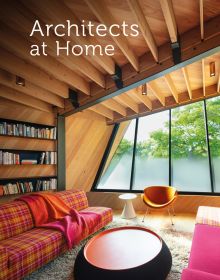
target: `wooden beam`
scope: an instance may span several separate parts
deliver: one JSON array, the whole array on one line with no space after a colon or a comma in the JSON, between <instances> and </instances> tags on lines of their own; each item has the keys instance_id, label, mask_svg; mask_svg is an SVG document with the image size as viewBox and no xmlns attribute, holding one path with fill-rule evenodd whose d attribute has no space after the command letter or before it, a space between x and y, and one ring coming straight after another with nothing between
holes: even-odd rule
<instances>
[{"instance_id":1,"label":"wooden beam","mask_svg":"<svg viewBox=\"0 0 220 280\"><path fill-rule=\"evenodd\" d=\"M5 24L16 31L18 33L27 34L29 35L33 27L33 24L37 17L34 15L21 4L20 1L13 1L13 0L9 2L13 4L13 9L11 9L11 5L7 2L3 2L3 7L0 11L1 17ZM58 57L54 51L56 48L56 43L57 37L51 33L49 37L45 36L44 35L43 40L48 47L47 50L49 55L53 56L56 60L65 65L69 68L75 71L74 74L76 73L76 78L79 76L81 80L83 78L77 73L81 73L86 75L91 75L92 71L94 68L86 59L81 56L67 55L63 53ZM74 87L78 89L84 93L88 95L89 91L88 85L84 87L83 83L77 83L76 79ZM38 32L36 32L33 37L29 37L30 41L34 44L39 44L42 40L41 34ZM65 41L60 37L59 40L62 46L65 45ZM32 6L30 4L29 8Z\"/></svg>"},{"instance_id":2,"label":"wooden beam","mask_svg":"<svg viewBox=\"0 0 220 280\"><path fill-rule=\"evenodd\" d=\"M23 59L38 67L52 76L61 81L67 83L70 87L75 88L81 89L85 94L90 94L89 89L89 83L86 81L76 73L72 71L68 68L50 56L49 55L45 56L41 55L36 57L30 55L31 43L27 41L27 39L18 35L18 34L11 29L1 24L0 29L0 40L1 46L10 51L14 54Z\"/></svg>"},{"instance_id":3,"label":"wooden beam","mask_svg":"<svg viewBox=\"0 0 220 280\"><path fill-rule=\"evenodd\" d=\"M93 111L103 116L104 116L109 119L112 120L114 119L114 116L113 111L107 108L103 105L102 104L98 104L94 106L89 108L89 110Z\"/></svg>"},{"instance_id":4,"label":"wooden beam","mask_svg":"<svg viewBox=\"0 0 220 280\"><path fill-rule=\"evenodd\" d=\"M146 95L142 95L142 94L140 91L139 93L137 89L133 89L133 90L127 92L127 94L131 96L131 97L134 96L139 100L150 110L152 110L152 102L148 96Z\"/></svg>"},{"instance_id":5,"label":"wooden beam","mask_svg":"<svg viewBox=\"0 0 220 280\"><path fill-rule=\"evenodd\" d=\"M80 104L79 108L63 112L63 115L68 116L76 113L103 101L114 97L128 91L141 85L163 76L166 74L182 68L189 64L199 61L203 58L214 54L220 51L220 16L217 16L206 23L206 35L204 41L201 43L200 26L194 28L181 35L180 34L181 48L181 52L182 62L176 65L174 65L171 52L170 43L166 43L159 47L159 54L161 63L157 64L150 53L145 54L138 59L141 61L140 67L140 71L138 74L129 63L122 67L122 74L124 87L122 89L118 89L113 82L111 77L106 76L106 90L101 89L92 83L91 88L91 97L80 99Z\"/></svg>"},{"instance_id":6,"label":"wooden beam","mask_svg":"<svg viewBox=\"0 0 220 280\"><path fill-rule=\"evenodd\" d=\"M107 26L110 26L116 23L113 17L110 12L106 7L106 6L102 0L90 1L92 0L84 0L94 14L99 20L101 22ZM132 50L129 46L126 37L124 37L122 33L118 37L112 36L112 38L128 60L137 72L138 70L139 72L139 63L137 58Z\"/></svg>"},{"instance_id":7,"label":"wooden beam","mask_svg":"<svg viewBox=\"0 0 220 280\"><path fill-rule=\"evenodd\" d=\"M122 94L124 95L117 96L113 99L115 100L122 104L122 105L127 107L131 109L135 112L138 113L139 111L138 103L137 105L131 98L131 97L126 94Z\"/></svg>"},{"instance_id":8,"label":"wooden beam","mask_svg":"<svg viewBox=\"0 0 220 280\"><path fill-rule=\"evenodd\" d=\"M26 79L41 87L54 93L62 97L67 98L68 98L68 86L64 83L53 78L46 73L42 71L38 68L32 65L12 54L5 50L1 48L0 49L0 68L1 68L16 75L21 76L25 79Z\"/></svg>"},{"instance_id":9,"label":"wooden beam","mask_svg":"<svg viewBox=\"0 0 220 280\"><path fill-rule=\"evenodd\" d=\"M165 103L166 100L165 97L160 91L155 81L151 81L153 82L148 83L148 86L151 90L155 96L160 102L163 106L167 105Z\"/></svg>"},{"instance_id":10,"label":"wooden beam","mask_svg":"<svg viewBox=\"0 0 220 280\"><path fill-rule=\"evenodd\" d=\"M177 35L178 37L177 30L177 26L174 13L172 2L172 0L160 0L160 3L165 20L168 30L172 44L173 43L178 41Z\"/></svg>"},{"instance_id":11,"label":"wooden beam","mask_svg":"<svg viewBox=\"0 0 220 280\"><path fill-rule=\"evenodd\" d=\"M82 25L80 21L69 8L64 5L61 1L55 0L52 2L48 0L43 1L42 3L30 0L31 5L24 0L23 3L28 9L32 9L33 13L35 14L37 13L40 18L44 17L45 22L49 23L58 24L65 22L67 19L71 19L71 21L79 26ZM114 74L115 66L114 60L108 56L102 56L98 54L94 56L91 49L89 49L90 59L94 60L97 64L101 66L105 71L111 75ZM91 37L76 36L72 33L70 37L64 36L65 41L71 40L71 42L81 45L94 45L101 44L93 37L89 38ZM88 75L93 75L90 73L86 73L86 69L90 63L90 67L92 70L92 64L87 61L84 57L72 58L76 60L81 60L81 70L79 69L83 74Z\"/></svg>"},{"instance_id":12,"label":"wooden beam","mask_svg":"<svg viewBox=\"0 0 220 280\"><path fill-rule=\"evenodd\" d=\"M0 85L0 96L9 100L14 101L33 108L46 112L53 112L52 106L42 101L24 94L21 92L14 90L11 89L2 85ZM9 109L10 111L10 108Z\"/></svg>"},{"instance_id":13,"label":"wooden beam","mask_svg":"<svg viewBox=\"0 0 220 280\"><path fill-rule=\"evenodd\" d=\"M131 10L135 17L137 23L148 46L156 62L158 62L158 49L154 38L147 21L142 8L139 3L138 0L127 0L128 3Z\"/></svg>"},{"instance_id":14,"label":"wooden beam","mask_svg":"<svg viewBox=\"0 0 220 280\"><path fill-rule=\"evenodd\" d=\"M203 0L200 0L199 4L200 8L200 28L201 36L201 40L204 40L204 5Z\"/></svg>"},{"instance_id":15,"label":"wooden beam","mask_svg":"<svg viewBox=\"0 0 220 280\"><path fill-rule=\"evenodd\" d=\"M180 102L178 105L172 97L171 100L168 96L166 104L167 103L166 107L161 106L158 102L154 103L152 111L147 111L143 108L140 110L138 114L133 112L129 112L126 117L115 117L113 121L108 120L107 123L108 125L112 125L112 124L121 122L133 119L139 117L145 116L162 111L177 107L181 105L185 105L190 103L200 101L198 100L203 100L209 97L219 96L219 95L216 90L217 86L217 84L209 86L206 88L207 94L206 98L203 94L203 88L197 89L198 90L193 90L193 97L192 101L189 97L188 92L186 92L180 93Z\"/></svg>"},{"instance_id":16,"label":"wooden beam","mask_svg":"<svg viewBox=\"0 0 220 280\"><path fill-rule=\"evenodd\" d=\"M170 74L168 74L164 76L164 79L173 96L176 102L179 103L179 99L177 90L171 77Z\"/></svg>"},{"instance_id":17,"label":"wooden beam","mask_svg":"<svg viewBox=\"0 0 220 280\"><path fill-rule=\"evenodd\" d=\"M64 108L64 99L53 93L49 91L35 85L26 80L25 82L25 86L24 87L16 85L16 76L12 74L0 69L0 84L15 90L18 90L23 93L36 98L40 100L48 103L52 105L56 106L60 108Z\"/></svg>"},{"instance_id":18,"label":"wooden beam","mask_svg":"<svg viewBox=\"0 0 220 280\"><path fill-rule=\"evenodd\" d=\"M117 102L113 99L110 99L105 101L101 104L103 105L111 110L116 112L123 116L126 116L127 114L126 108L119 103Z\"/></svg>"},{"instance_id":19,"label":"wooden beam","mask_svg":"<svg viewBox=\"0 0 220 280\"><path fill-rule=\"evenodd\" d=\"M206 93L206 85L205 70L205 59L202 59L202 78L203 90L203 94L205 97Z\"/></svg>"},{"instance_id":20,"label":"wooden beam","mask_svg":"<svg viewBox=\"0 0 220 280\"><path fill-rule=\"evenodd\" d=\"M183 66L182 71L184 78L187 88L187 89L190 99L192 99L192 91L191 87L188 73L187 69L187 65L186 67L184 67Z\"/></svg>"}]
</instances>

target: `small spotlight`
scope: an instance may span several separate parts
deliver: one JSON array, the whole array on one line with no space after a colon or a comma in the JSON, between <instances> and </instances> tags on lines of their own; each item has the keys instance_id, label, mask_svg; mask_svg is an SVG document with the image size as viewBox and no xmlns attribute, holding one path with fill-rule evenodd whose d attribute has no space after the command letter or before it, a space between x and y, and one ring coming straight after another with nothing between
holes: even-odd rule
<instances>
[{"instance_id":1,"label":"small spotlight","mask_svg":"<svg viewBox=\"0 0 220 280\"><path fill-rule=\"evenodd\" d=\"M210 65L210 77L214 77L216 75L215 70L215 62L210 62L209 67Z\"/></svg>"},{"instance_id":2,"label":"small spotlight","mask_svg":"<svg viewBox=\"0 0 220 280\"><path fill-rule=\"evenodd\" d=\"M147 84L143 84L142 87L142 95L147 95Z\"/></svg>"},{"instance_id":3,"label":"small spotlight","mask_svg":"<svg viewBox=\"0 0 220 280\"><path fill-rule=\"evenodd\" d=\"M19 76L16 76L16 84L19 86L23 86L24 88L25 84L25 79Z\"/></svg>"}]
</instances>

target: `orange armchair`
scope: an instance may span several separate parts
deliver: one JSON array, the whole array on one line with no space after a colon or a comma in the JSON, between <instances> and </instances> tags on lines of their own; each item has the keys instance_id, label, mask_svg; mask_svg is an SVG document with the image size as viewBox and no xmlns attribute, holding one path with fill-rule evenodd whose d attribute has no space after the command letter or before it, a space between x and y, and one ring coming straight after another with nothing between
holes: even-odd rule
<instances>
[{"instance_id":1,"label":"orange armchair","mask_svg":"<svg viewBox=\"0 0 220 280\"><path fill-rule=\"evenodd\" d=\"M173 215L175 215L174 210L174 208L172 204L174 202L177 197L177 192L176 188L169 186L149 186L151 187L146 187L144 190L144 194L141 195L143 201L147 206L147 210L143 218L142 222L144 222L145 216L147 215L148 211L148 207L156 209L164 208L167 207L168 213L170 217L172 225L173 225L173 223L170 211L170 206L172 206Z\"/></svg>"}]
</instances>

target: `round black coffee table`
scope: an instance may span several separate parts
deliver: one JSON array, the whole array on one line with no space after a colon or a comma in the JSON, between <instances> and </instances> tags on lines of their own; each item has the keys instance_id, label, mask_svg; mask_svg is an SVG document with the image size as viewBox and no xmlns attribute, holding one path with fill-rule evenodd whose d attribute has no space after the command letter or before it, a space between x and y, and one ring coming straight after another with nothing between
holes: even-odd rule
<instances>
[{"instance_id":1,"label":"round black coffee table","mask_svg":"<svg viewBox=\"0 0 220 280\"><path fill-rule=\"evenodd\" d=\"M82 248L77 256L74 267L74 280L86 280L90 279L101 280L132 280L136 279L140 280L144 280L148 279L153 280L165 280L172 266L172 256L165 242L155 233L144 227L126 226L111 229L101 232L88 241L88 243Z\"/></svg>"}]
</instances>

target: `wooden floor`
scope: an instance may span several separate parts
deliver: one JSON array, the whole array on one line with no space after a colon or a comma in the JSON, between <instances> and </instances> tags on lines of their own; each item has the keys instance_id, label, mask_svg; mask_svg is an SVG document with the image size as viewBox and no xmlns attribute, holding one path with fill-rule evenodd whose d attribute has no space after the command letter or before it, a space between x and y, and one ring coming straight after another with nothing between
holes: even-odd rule
<instances>
[{"instance_id":1,"label":"wooden floor","mask_svg":"<svg viewBox=\"0 0 220 280\"><path fill-rule=\"evenodd\" d=\"M196 215L195 214L187 213L180 213L176 214L173 218L174 225L172 227L168 214L159 212L152 212L145 217L145 220L143 224L142 222L144 212L140 211L136 212L137 216L135 219L127 220L129 223L131 222L135 224L138 222L138 224L142 224L145 226L149 226L151 228L155 228L166 229L171 228L174 230L179 231L188 232L192 233L194 231L195 219ZM122 223L127 221L119 216L121 216L121 211L115 210L114 213L114 218L121 219Z\"/></svg>"}]
</instances>

